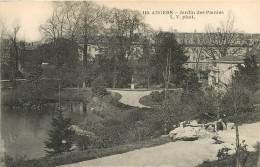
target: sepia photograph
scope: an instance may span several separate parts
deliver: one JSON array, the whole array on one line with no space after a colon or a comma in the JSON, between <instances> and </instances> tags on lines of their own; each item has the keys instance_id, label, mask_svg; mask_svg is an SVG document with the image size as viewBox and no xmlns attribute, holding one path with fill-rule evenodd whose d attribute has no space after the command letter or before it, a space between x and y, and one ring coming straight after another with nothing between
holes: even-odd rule
<instances>
[{"instance_id":1,"label":"sepia photograph","mask_svg":"<svg viewBox=\"0 0 260 167\"><path fill-rule=\"evenodd\" d=\"M0 98L0 167L177 167L260 167L260 0L226 0L210 2L209 0L194 1L184 0L146 1L128 0L116 1L112 0L36 1L10 1L0 0Z\"/></svg>"}]
</instances>

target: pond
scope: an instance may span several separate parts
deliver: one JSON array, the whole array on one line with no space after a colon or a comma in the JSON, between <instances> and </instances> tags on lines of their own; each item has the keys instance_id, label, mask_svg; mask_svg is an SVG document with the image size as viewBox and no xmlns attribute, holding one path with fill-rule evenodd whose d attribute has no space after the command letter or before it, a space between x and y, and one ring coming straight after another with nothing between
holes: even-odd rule
<instances>
[{"instance_id":1,"label":"pond","mask_svg":"<svg viewBox=\"0 0 260 167\"><path fill-rule=\"evenodd\" d=\"M45 154L45 147L44 143L48 138L48 131L52 128L50 123L54 114L55 108L57 108L57 104L50 104L42 111L27 111L19 109L13 109L10 107L6 107L2 106L1 111L1 144L4 145L4 149L6 154L12 157L26 156L30 159L43 157ZM68 117L82 116L86 111L86 106L83 102L77 101L67 102L64 104L62 104L64 110L65 110L64 114Z\"/></svg>"}]
</instances>

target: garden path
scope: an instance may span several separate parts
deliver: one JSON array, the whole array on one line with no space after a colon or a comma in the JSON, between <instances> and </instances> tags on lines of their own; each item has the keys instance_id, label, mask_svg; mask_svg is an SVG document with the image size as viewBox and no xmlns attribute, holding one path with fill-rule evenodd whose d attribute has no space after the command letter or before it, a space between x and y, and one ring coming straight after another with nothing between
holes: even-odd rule
<instances>
[{"instance_id":1,"label":"garden path","mask_svg":"<svg viewBox=\"0 0 260 167\"><path fill-rule=\"evenodd\" d=\"M218 134L223 140L227 142L222 144L211 144L215 141L213 139L207 138L195 141L182 141L172 142L162 145L154 147L141 149L121 154L114 155L96 159L62 166L63 167L74 167L97 166L141 166L155 166L188 167L194 167L206 160L212 161L217 159L216 154L217 156L218 149L222 148L226 144L234 144L235 140L235 131L234 129L221 133ZM258 141L260 141L259 138L260 122L256 123L250 124L245 124L239 127L240 137L240 141L245 139L247 144L252 146Z\"/></svg>"},{"instance_id":2,"label":"garden path","mask_svg":"<svg viewBox=\"0 0 260 167\"><path fill-rule=\"evenodd\" d=\"M119 102L124 104L126 105L142 108L151 108L148 106L146 106L139 103L140 98L141 98L150 94L153 91L143 91L121 90L111 90L109 91L118 93L122 96L120 100L119 101Z\"/></svg>"}]
</instances>

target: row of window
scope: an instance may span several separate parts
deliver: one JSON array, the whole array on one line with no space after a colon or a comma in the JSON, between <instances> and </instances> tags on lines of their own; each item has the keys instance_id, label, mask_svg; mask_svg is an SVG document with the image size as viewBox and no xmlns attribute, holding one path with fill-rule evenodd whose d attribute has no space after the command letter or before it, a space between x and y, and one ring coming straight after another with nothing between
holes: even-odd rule
<instances>
[{"instance_id":1,"label":"row of window","mask_svg":"<svg viewBox=\"0 0 260 167\"><path fill-rule=\"evenodd\" d=\"M204 37L208 34L204 33L177 33L175 34L177 38L192 38L196 37L197 38ZM236 34L238 35L240 39L260 39L260 34Z\"/></svg>"},{"instance_id":2,"label":"row of window","mask_svg":"<svg viewBox=\"0 0 260 167\"><path fill-rule=\"evenodd\" d=\"M245 46L243 45L247 46L247 45L251 46L255 44L260 40L258 39L248 39L248 42L247 40L239 39L241 40L237 40L236 43L235 41L233 45L240 45ZM199 43L203 44L201 43L204 42L199 39L193 40L195 39L193 39L177 38L178 43L187 44L201 44Z\"/></svg>"}]
</instances>

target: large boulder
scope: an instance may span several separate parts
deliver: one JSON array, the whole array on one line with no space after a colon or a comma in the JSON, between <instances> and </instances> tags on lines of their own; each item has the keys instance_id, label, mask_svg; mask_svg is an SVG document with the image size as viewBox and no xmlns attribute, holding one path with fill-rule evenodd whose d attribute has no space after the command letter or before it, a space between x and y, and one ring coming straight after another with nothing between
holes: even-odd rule
<instances>
[{"instance_id":1,"label":"large boulder","mask_svg":"<svg viewBox=\"0 0 260 167\"><path fill-rule=\"evenodd\" d=\"M195 126L199 126L199 125L197 120L193 120L189 122L191 123L188 125Z\"/></svg>"},{"instance_id":2,"label":"large boulder","mask_svg":"<svg viewBox=\"0 0 260 167\"><path fill-rule=\"evenodd\" d=\"M214 133L210 132L209 133L206 129L202 128L199 132L199 137L200 139L207 138L212 138L214 135Z\"/></svg>"},{"instance_id":3,"label":"large boulder","mask_svg":"<svg viewBox=\"0 0 260 167\"><path fill-rule=\"evenodd\" d=\"M189 121L182 121L184 122L180 122L179 125L181 128L185 128L187 126L188 122Z\"/></svg>"},{"instance_id":4,"label":"large boulder","mask_svg":"<svg viewBox=\"0 0 260 167\"><path fill-rule=\"evenodd\" d=\"M173 138L175 136L177 136L175 135L184 129L182 127L178 127L178 128L173 129L175 130L170 131L169 136L169 137Z\"/></svg>"},{"instance_id":5,"label":"large boulder","mask_svg":"<svg viewBox=\"0 0 260 167\"><path fill-rule=\"evenodd\" d=\"M177 128L176 128L169 133L169 137L170 137L174 140L180 140L191 141L199 139L208 137L212 137L212 135L214 135L207 130L203 128L205 127L198 124L195 122L194 122L190 124L194 126L190 126L190 125L185 127L181 126ZM196 126L195 125L199 125L200 126ZM211 128L214 129L214 127ZM211 127L210 125L209 127Z\"/></svg>"},{"instance_id":6,"label":"large boulder","mask_svg":"<svg viewBox=\"0 0 260 167\"><path fill-rule=\"evenodd\" d=\"M174 137L173 139L178 140L190 141L197 140L199 136L198 133L200 128L198 127L186 127L184 128L182 129L184 130L179 131Z\"/></svg>"}]
</instances>

